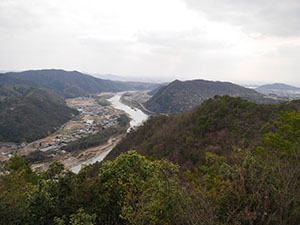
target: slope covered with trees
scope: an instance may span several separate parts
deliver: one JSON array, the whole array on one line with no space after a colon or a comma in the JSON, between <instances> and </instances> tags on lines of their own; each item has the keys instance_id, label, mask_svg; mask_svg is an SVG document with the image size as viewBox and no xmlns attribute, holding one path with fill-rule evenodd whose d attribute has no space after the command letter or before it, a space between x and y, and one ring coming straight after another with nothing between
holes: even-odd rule
<instances>
[{"instance_id":1,"label":"slope covered with trees","mask_svg":"<svg viewBox=\"0 0 300 225\"><path fill-rule=\"evenodd\" d=\"M133 151L120 155L114 162L110 161L86 167L77 174L63 170L63 165L57 162L52 164L46 172L33 172L27 162L14 157L7 166L7 172L0 176L0 222L7 225L18 224L76 225L80 224L91 225L139 224L191 225L240 224L249 225L253 224L264 225L299 225L300 213L300 114L295 111L288 112L284 111L274 125L274 131L265 134L263 144L250 149L244 149L236 148L229 157L219 156L211 152L206 153L203 163L198 167L183 172L175 165L165 160L154 160L140 155Z\"/></svg>"},{"instance_id":2,"label":"slope covered with trees","mask_svg":"<svg viewBox=\"0 0 300 225\"><path fill-rule=\"evenodd\" d=\"M64 102L64 99L55 92L48 89L38 88L21 85L3 88L0 92L5 97L0 102L0 141L22 142L24 141L29 142L46 136L58 129L61 125L70 119L75 115L78 114L77 110L69 108Z\"/></svg>"},{"instance_id":3,"label":"slope covered with trees","mask_svg":"<svg viewBox=\"0 0 300 225\"><path fill-rule=\"evenodd\" d=\"M240 97L257 103L276 103L276 101L274 100L264 98L264 96L254 90L243 87L232 83L226 82L218 82L203 80L199 80L183 81L176 80L166 86L161 87L154 95L154 96L145 103L145 107L149 109L150 111L158 113L171 114L185 113L191 110L196 106L200 104L204 101L217 95L223 96L224 95L228 95L236 97Z\"/></svg>"},{"instance_id":4,"label":"slope covered with trees","mask_svg":"<svg viewBox=\"0 0 300 225\"><path fill-rule=\"evenodd\" d=\"M77 71L67 71L55 69L49 69L47 70L32 70L20 72L11 72L3 74L0 74L0 85L12 85L21 84L30 85L35 87L39 87L48 88L53 90L67 98L83 96L93 93L100 92L114 92L130 90L144 90L157 88L159 84L154 84L134 82L124 82L107 80L101 79L85 74L81 73Z\"/></svg>"},{"instance_id":5,"label":"slope covered with trees","mask_svg":"<svg viewBox=\"0 0 300 225\"><path fill-rule=\"evenodd\" d=\"M281 111L285 111L298 110L300 103L296 101L289 104L275 105L265 105L252 103L242 99L228 96L216 96L214 99L210 99L206 101L192 111L184 115L155 116L151 118L142 126L128 134L110 153L107 158L112 160L121 153L134 148L138 153L160 159L165 158L185 168L192 168L201 164L204 160L205 152L212 152L219 155L229 155L233 149L238 148L248 149L260 144L262 144L264 134L274 129L273 121L278 120Z\"/></svg>"}]
</instances>

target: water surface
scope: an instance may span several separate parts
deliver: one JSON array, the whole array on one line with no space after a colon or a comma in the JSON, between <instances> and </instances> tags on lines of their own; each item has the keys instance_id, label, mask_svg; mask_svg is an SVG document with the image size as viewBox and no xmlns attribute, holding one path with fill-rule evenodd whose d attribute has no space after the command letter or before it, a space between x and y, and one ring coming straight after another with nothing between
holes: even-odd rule
<instances>
[{"instance_id":1,"label":"water surface","mask_svg":"<svg viewBox=\"0 0 300 225\"><path fill-rule=\"evenodd\" d=\"M147 115L140 110L139 109L130 107L124 104L120 101L122 96L125 92L120 92L115 94L112 98L108 99L108 100L114 108L124 111L129 116L131 120L130 122L130 126L128 129L128 131L132 128L136 127L140 125L145 121L148 119L148 115ZM71 168L70 170L75 173L78 173L83 165L92 164L96 162L101 162L112 149L108 149L110 150L105 151L101 154L99 156L95 157L83 162L78 165Z\"/></svg>"}]
</instances>

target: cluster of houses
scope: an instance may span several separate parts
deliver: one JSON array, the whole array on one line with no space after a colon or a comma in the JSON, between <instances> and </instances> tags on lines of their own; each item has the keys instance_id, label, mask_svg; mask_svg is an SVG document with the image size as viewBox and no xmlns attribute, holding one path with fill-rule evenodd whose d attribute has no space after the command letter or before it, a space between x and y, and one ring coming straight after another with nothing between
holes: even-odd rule
<instances>
[{"instance_id":1,"label":"cluster of houses","mask_svg":"<svg viewBox=\"0 0 300 225\"><path fill-rule=\"evenodd\" d=\"M14 143L0 143L0 147L1 151L0 159L6 159L12 157L14 153L20 150L25 149L31 149L30 151L40 150L41 151L47 153L47 155L54 156L57 154L65 153L64 146L70 143L88 135L97 133L100 130L106 129L110 127L114 126L118 124L118 120L122 112L116 110L110 106L102 106L98 104L91 98L78 98L78 101L73 101L73 105L68 105L75 108L81 113L76 117L74 118L66 124L62 126L59 130L47 138L40 140L38 140L30 144L24 143L18 145ZM88 100L90 104L85 104L83 103Z\"/></svg>"},{"instance_id":2,"label":"cluster of houses","mask_svg":"<svg viewBox=\"0 0 300 225\"><path fill-rule=\"evenodd\" d=\"M66 125L62 127L55 137L49 142L44 143L42 142L38 143L34 146L42 152L63 150L62 151L64 154L63 147L69 143L77 140L88 135L97 133L100 130L106 129L113 126L118 125L119 113L112 109L108 106L102 106L96 103L92 105L81 105L78 107L75 105L71 106L76 107L80 113L79 117L82 119L78 120L73 120L68 123L73 123L77 124L70 129L66 130Z\"/></svg>"},{"instance_id":3,"label":"cluster of houses","mask_svg":"<svg viewBox=\"0 0 300 225\"><path fill-rule=\"evenodd\" d=\"M14 143L0 143L0 149L6 149L6 151L1 151L1 156L5 158L10 158L15 154L17 150L22 148L26 146L26 143L22 143L18 145ZM1 166L1 162L0 164Z\"/></svg>"},{"instance_id":4,"label":"cluster of houses","mask_svg":"<svg viewBox=\"0 0 300 225\"><path fill-rule=\"evenodd\" d=\"M285 90L267 89L268 90L260 89L255 89L258 91L263 94L268 98L272 98L272 99L285 101L296 100L300 98L300 91L298 90Z\"/></svg>"},{"instance_id":5,"label":"cluster of houses","mask_svg":"<svg viewBox=\"0 0 300 225\"><path fill-rule=\"evenodd\" d=\"M133 92L128 92L123 95L123 98L128 101L131 102L135 102L144 103L150 99L151 97L148 93L147 91L143 92L139 91L138 92L132 91Z\"/></svg>"}]
</instances>

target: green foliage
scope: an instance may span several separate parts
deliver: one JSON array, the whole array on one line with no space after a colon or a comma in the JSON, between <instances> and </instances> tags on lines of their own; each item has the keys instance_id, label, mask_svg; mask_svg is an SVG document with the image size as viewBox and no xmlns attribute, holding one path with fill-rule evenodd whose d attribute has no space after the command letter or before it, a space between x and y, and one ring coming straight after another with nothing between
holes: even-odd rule
<instances>
[{"instance_id":1,"label":"green foliage","mask_svg":"<svg viewBox=\"0 0 300 225\"><path fill-rule=\"evenodd\" d=\"M136 152L131 151L126 154L122 154L118 159L113 162L107 162L103 164L100 170L99 175L100 190L102 190L105 197L103 203L111 206L107 216L113 215L120 221L116 223L126 222L130 224L170 224L175 220L178 215L176 210L181 200L181 195L177 185L177 177L176 175L178 171L177 167L165 161L151 161L137 154Z\"/></svg>"},{"instance_id":2,"label":"green foliage","mask_svg":"<svg viewBox=\"0 0 300 225\"><path fill-rule=\"evenodd\" d=\"M278 155L285 156L293 156L297 155L300 147L300 114L293 111L294 112L286 112L282 113L281 118L282 119L274 124L279 127L278 128L276 133L269 133L265 135L265 144L270 147L273 151L276 151Z\"/></svg>"},{"instance_id":3,"label":"green foliage","mask_svg":"<svg viewBox=\"0 0 300 225\"><path fill-rule=\"evenodd\" d=\"M48 170L42 173L35 172L30 169L28 162L18 157L13 157L7 167L7 171L0 175L0 224L10 225L17 224L77 225L152 224L193 225L198 224L213 225L217 224L270 225L298 225L300 220L300 120L299 113L289 110L281 112L280 117L274 116L274 124L270 122L266 127L272 127L273 130L264 135L264 141L252 148L244 149L235 146L230 154L221 156L216 153L218 146L212 143L205 147L206 151L200 165L184 172L179 171L179 167L165 160L155 160L153 156L149 157L142 156L133 150L122 154L114 160L87 166L77 174L65 170L61 163L55 162L49 166ZM210 112L211 107L216 107L216 114L228 118L228 112L240 110L233 107L225 107L226 114L211 100L203 110ZM161 116L154 120L155 124L147 124L146 127L159 126L163 131L166 121L169 125L178 119L173 117ZM180 151L185 155L185 147L191 146L195 137L193 131L181 138ZM185 124L190 129L189 121L197 121L199 115L195 112L191 117L180 116L180 127L175 124L170 129L179 129ZM200 129L208 129L210 133L219 126L228 128L227 122L219 119L223 124L210 123L207 127ZM197 151L192 151L186 156L197 162L199 156ZM146 134L152 130L148 131L142 126L139 132ZM229 100L231 104L241 105L238 100ZM249 111L254 110L247 102L242 102L245 106L249 107ZM171 153L172 149L165 145L166 152ZM159 142L153 148L160 149ZM170 140L175 142L178 136ZM266 124L264 119L262 125Z\"/></svg>"},{"instance_id":4,"label":"green foliage","mask_svg":"<svg viewBox=\"0 0 300 225\"><path fill-rule=\"evenodd\" d=\"M294 112L290 112L281 114L281 119L276 123L278 127L276 131L268 133L265 137L265 148L259 147L254 151L248 150L235 150L229 158L221 157L211 153L207 153L205 163L200 167L192 172L188 171L183 176L186 180L189 187L186 199L186 214L184 218L187 224L298 224L300 217L300 165L299 161L300 153L299 143L300 139L299 133L300 125L299 114Z\"/></svg>"},{"instance_id":5,"label":"green foliage","mask_svg":"<svg viewBox=\"0 0 300 225\"><path fill-rule=\"evenodd\" d=\"M64 165L62 163L58 162L54 162L50 164L48 169L45 174L47 179L54 179L57 175L61 174L64 170Z\"/></svg>"},{"instance_id":6,"label":"green foliage","mask_svg":"<svg viewBox=\"0 0 300 225\"><path fill-rule=\"evenodd\" d=\"M178 116L158 116L152 117L142 126L128 134L116 147L113 151L110 152L107 158L112 159L116 158L120 153L128 151L128 149L134 149L140 154L149 156L154 155L160 159L165 158L180 165L182 169L190 169L203 163L205 156L205 152L210 151L219 155L230 155L234 147L245 149L254 147L263 144L263 138L264 134L274 131L276 127L273 122L279 119L281 111L288 112L292 111L298 103L278 105L261 105L249 102L241 99L228 96L217 96L213 99L209 99L189 113Z\"/></svg>"},{"instance_id":7,"label":"green foliage","mask_svg":"<svg viewBox=\"0 0 300 225\"><path fill-rule=\"evenodd\" d=\"M85 212L83 208L80 208L77 212L76 214L73 214L70 216L70 220L67 224L72 225L93 225L95 224L96 214L90 215L86 213ZM56 217L55 216L54 221L57 225L64 225L66 224L65 221L63 219Z\"/></svg>"},{"instance_id":8,"label":"green foliage","mask_svg":"<svg viewBox=\"0 0 300 225\"><path fill-rule=\"evenodd\" d=\"M10 174L4 176L4 175L0 176L0 224L7 225L25 224L29 215L29 205L27 200L31 193L35 188L33 184L25 179L24 175L24 171L11 171Z\"/></svg>"},{"instance_id":9,"label":"green foliage","mask_svg":"<svg viewBox=\"0 0 300 225\"><path fill-rule=\"evenodd\" d=\"M136 152L132 151L127 154L123 154L113 162L109 162L103 163L101 167L95 171L93 166L88 167L83 170L77 175L63 170L63 165L56 162L50 165L49 170L41 174L40 173L38 182L34 184L26 180L23 172L24 163L14 160L10 166L22 172L8 174L1 177L0 187L2 191L0 196L5 202L1 202L0 207L4 210L0 214L0 221L9 221L5 224L174 224L179 217L180 207L183 200L182 193L179 183L177 166L165 161L153 161L139 155ZM20 217L14 217L14 212L20 212ZM18 204L10 204L11 200ZM20 223L14 223L17 219ZM94 166L98 168L98 163ZM7 191L6 187L11 187ZM16 182L11 179L17 179Z\"/></svg>"},{"instance_id":10,"label":"green foliage","mask_svg":"<svg viewBox=\"0 0 300 225\"><path fill-rule=\"evenodd\" d=\"M17 156L12 156L14 157L10 158L8 165L8 172L9 170L12 174L15 173L21 173L24 179L29 182L35 184L36 184L39 178L39 175L32 171L29 164L29 161L21 159L21 158Z\"/></svg>"}]
</instances>

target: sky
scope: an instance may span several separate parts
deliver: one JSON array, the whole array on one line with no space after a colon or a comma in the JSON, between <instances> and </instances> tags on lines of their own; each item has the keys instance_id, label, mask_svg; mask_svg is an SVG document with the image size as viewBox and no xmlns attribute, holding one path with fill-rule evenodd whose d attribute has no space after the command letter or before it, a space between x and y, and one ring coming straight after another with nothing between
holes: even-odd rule
<instances>
[{"instance_id":1,"label":"sky","mask_svg":"<svg viewBox=\"0 0 300 225\"><path fill-rule=\"evenodd\" d=\"M241 83L266 83L283 82L300 86L300 0L294 0L179 0L60 0L0 0L0 70L8 70L19 71L31 69L46 69L53 68L79 71L92 74L115 74L123 77L163 81L178 79L184 80L199 79L229 81Z\"/></svg>"}]
</instances>

